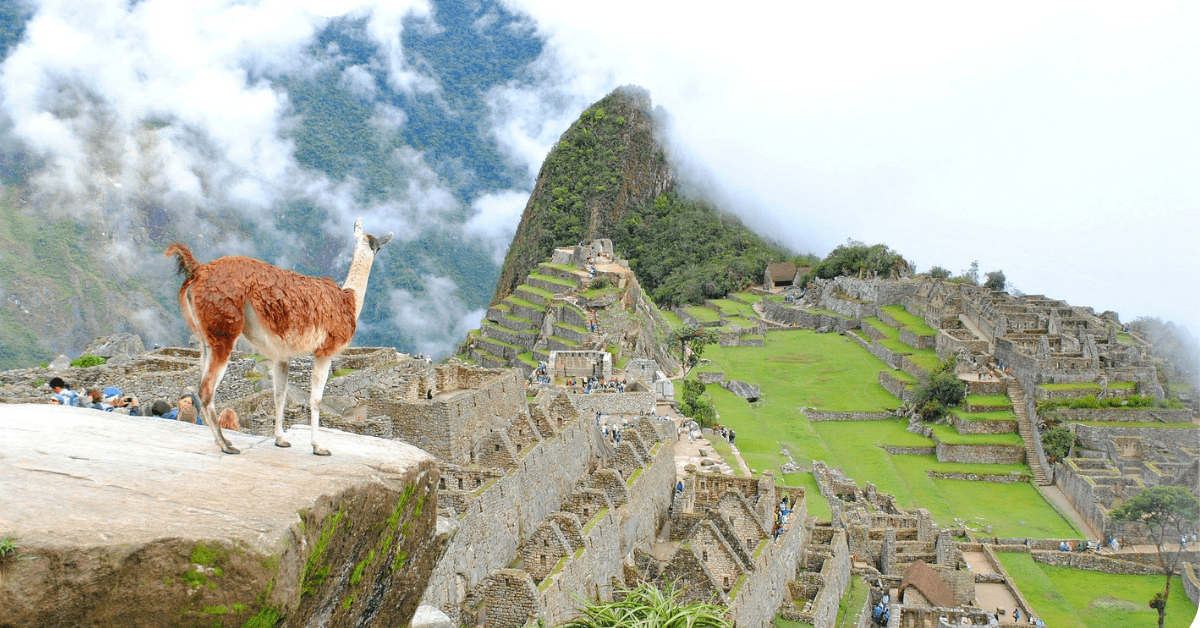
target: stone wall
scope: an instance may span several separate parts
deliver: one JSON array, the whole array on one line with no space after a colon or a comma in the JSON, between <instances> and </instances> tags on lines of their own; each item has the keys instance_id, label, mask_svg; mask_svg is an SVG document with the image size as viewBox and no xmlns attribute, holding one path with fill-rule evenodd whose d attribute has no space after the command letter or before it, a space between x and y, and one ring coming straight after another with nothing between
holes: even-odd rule
<instances>
[{"instance_id":1,"label":"stone wall","mask_svg":"<svg viewBox=\"0 0 1200 628\"><path fill-rule=\"evenodd\" d=\"M943 443L935 439L937 459L941 462L953 462L983 464L1018 464L1025 461L1025 449L1023 445L985 445L975 444L967 445Z\"/></svg>"},{"instance_id":2,"label":"stone wall","mask_svg":"<svg viewBox=\"0 0 1200 628\"><path fill-rule=\"evenodd\" d=\"M987 353L989 346L987 340L981 339L974 335L971 331L964 329L941 329L936 339L934 347L940 360L945 360L957 355L959 348L966 348L971 355L977 355Z\"/></svg>"},{"instance_id":3,"label":"stone wall","mask_svg":"<svg viewBox=\"0 0 1200 628\"><path fill-rule=\"evenodd\" d=\"M578 615L576 595L605 600L611 599L613 580L623 581L623 559L637 549L649 549L664 519L672 498L675 471L672 442L657 443L649 463L632 482L627 479L628 501L623 507L608 510L592 522L583 522L586 527L582 551L568 557L560 571L551 574L538 585L540 605L539 617L549 625L559 625Z\"/></svg>"},{"instance_id":4,"label":"stone wall","mask_svg":"<svg viewBox=\"0 0 1200 628\"><path fill-rule=\"evenodd\" d=\"M1156 428L1110 427L1075 424L1071 427L1085 448L1103 451L1107 450L1107 442L1114 437L1135 437L1144 439L1148 441L1169 441L1180 446L1196 449L1200 449L1200 429L1174 428Z\"/></svg>"},{"instance_id":5,"label":"stone wall","mask_svg":"<svg viewBox=\"0 0 1200 628\"><path fill-rule=\"evenodd\" d=\"M1143 409L1079 409L1061 408L1053 411L1062 421L1096 421L1190 423L1193 418L1191 410L1173 410L1149 408Z\"/></svg>"},{"instance_id":6,"label":"stone wall","mask_svg":"<svg viewBox=\"0 0 1200 628\"><path fill-rule=\"evenodd\" d=\"M837 616L840 601L848 585L852 567L850 554L845 531L837 530L830 542L831 553L824 561L820 574L823 585L813 600L811 611L811 622L815 628L832 628Z\"/></svg>"},{"instance_id":7,"label":"stone wall","mask_svg":"<svg viewBox=\"0 0 1200 628\"><path fill-rule=\"evenodd\" d=\"M1185 591L1192 604L1200 606L1200 577L1197 573L1197 563L1185 562L1182 567L1182 578Z\"/></svg>"},{"instance_id":8,"label":"stone wall","mask_svg":"<svg viewBox=\"0 0 1200 628\"><path fill-rule=\"evenodd\" d=\"M1089 552L1069 552L1041 550L1029 552L1034 561L1049 565L1070 567L1076 569L1124 575L1148 575L1163 574L1162 569L1157 566L1117 559Z\"/></svg>"},{"instance_id":9,"label":"stone wall","mask_svg":"<svg viewBox=\"0 0 1200 628\"><path fill-rule=\"evenodd\" d=\"M788 597L787 582L795 577L800 554L809 541L808 530L804 524L807 517L807 504L804 499L794 506L786 531L776 540L767 539L767 546L753 560L753 568L738 590L732 593L728 617L738 626L770 626L777 610Z\"/></svg>"},{"instance_id":10,"label":"stone wall","mask_svg":"<svg viewBox=\"0 0 1200 628\"><path fill-rule=\"evenodd\" d=\"M803 414L811 421L817 422L822 421L869 421L896 420L896 417L890 413L884 412L832 412L820 411L812 409L804 409Z\"/></svg>"},{"instance_id":11,"label":"stone wall","mask_svg":"<svg viewBox=\"0 0 1200 628\"><path fill-rule=\"evenodd\" d=\"M555 437L537 442L522 452L515 469L481 488L466 504L466 510L458 514L457 524L459 528L431 576L421 604L438 607L452 617L457 617L466 593L476 588L492 571L508 567L518 555L518 548L526 535L532 534L549 514L559 510L579 479L586 477L591 463L607 454L607 445L592 421L575 419L566 423Z\"/></svg>"},{"instance_id":12,"label":"stone wall","mask_svg":"<svg viewBox=\"0 0 1200 628\"><path fill-rule=\"evenodd\" d=\"M1018 420L972 420L964 418L955 412L950 414L950 424L961 434L995 434L1016 433L1018 429Z\"/></svg>"},{"instance_id":13,"label":"stone wall","mask_svg":"<svg viewBox=\"0 0 1200 628\"><path fill-rule=\"evenodd\" d=\"M885 370L881 370L878 375L878 383L882 386L889 392L905 402L910 402L914 399L916 394L914 385L907 381L894 376L893 374Z\"/></svg>"},{"instance_id":14,"label":"stone wall","mask_svg":"<svg viewBox=\"0 0 1200 628\"><path fill-rule=\"evenodd\" d=\"M588 394L572 394L568 397L584 419L590 417L594 418L597 411L603 414L626 414L635 415L648 413L656 407L655 392L622 393L610 392L600 392Z\"/></svg>"},{"instance_id":15,"label":"stone wall","mask_svg":"<svg viewBox=\"0 0 1200 628\"><path fill-rule=\"evenodd\" d=\"M763 299L763 318L768 321L787 326L793 326L799 328L814 329L826 327L839 332L843 332L860 327L857 320L845 317L806 310L798 306L779 303L771 299Z\"/></svg>"}]
</instances>

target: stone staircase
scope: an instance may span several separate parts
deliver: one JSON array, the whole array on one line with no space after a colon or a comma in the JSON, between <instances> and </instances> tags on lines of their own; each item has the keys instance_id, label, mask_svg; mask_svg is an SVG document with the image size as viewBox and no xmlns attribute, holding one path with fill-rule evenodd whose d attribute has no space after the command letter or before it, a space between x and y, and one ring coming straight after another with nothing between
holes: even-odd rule
<instances>
[{"instance_id":1,"label":"stone staircase","mask_svg":"<svg viewBox=\"0 0 1200 628\"><path fill-rule=\"evenodd\" d=\"M1018 430L1025 444L1026 459L1031 469L1034 480L1039 486L1046 486L1051 484L1046 475L1040 463L1036 452L1032 427L1026 404L1025 392L1015 378L1009 378L1008 383L1008 394L1013 406L1014 411L1018 417Z\"/></svg>"}]
</instances>

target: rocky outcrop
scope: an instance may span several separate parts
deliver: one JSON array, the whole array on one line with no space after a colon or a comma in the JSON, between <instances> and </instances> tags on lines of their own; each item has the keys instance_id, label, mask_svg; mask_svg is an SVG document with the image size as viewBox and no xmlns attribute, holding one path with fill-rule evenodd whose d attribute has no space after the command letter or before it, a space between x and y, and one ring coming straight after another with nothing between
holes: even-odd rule
<instances>
[{"instance_id":1,"label":"rocky outcrop","mask_svg":"<svg viewBox=\"0 0 1200 628\"><path fill-rule=\"evenodd\" d=\"M307 447L276 448L271 438L225 432L242 455L222 455L205 426L48 405L0 405L0 431L6 435L0 458L0 536L15 538L19 555L0 562L0 622L7 626L183 626L242 625L256 618L262 625L403 626L412 619L429 575L450 535L437 532L436 491L439 475L435 460L425 452L402 443L323 429L322 440L334 452L331 458L311 456ZM292 429L290 441L305 444L308 430Z\"/></svg>"}]
</instances>

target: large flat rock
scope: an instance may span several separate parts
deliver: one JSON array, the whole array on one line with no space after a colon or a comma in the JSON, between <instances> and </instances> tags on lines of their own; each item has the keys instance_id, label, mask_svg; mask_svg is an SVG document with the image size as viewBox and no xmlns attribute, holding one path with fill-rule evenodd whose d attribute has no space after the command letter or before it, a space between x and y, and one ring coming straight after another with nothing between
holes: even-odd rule
<instances>
[{"instance_id":1,"label":"large flat rock","mask_svg":"<svg viewBox=\"0 0 1200 628\"><path fill-rule=\"evenodd\" d=\"M282 615L287 625L407 625L445 540L436 536L436 461L427 453L404 443L322 429L319 442L334 453L329 458L312 455L307 428L292 428L287 437L296 447L276 448L273 439L226 432L241 455L221 454L206 426L49 405L0 405L0 536L15 537L23 557L0 564L0 623L7 625L214 625L214 619L235 627L253 616Z\"/></svg>"}]
</instances>

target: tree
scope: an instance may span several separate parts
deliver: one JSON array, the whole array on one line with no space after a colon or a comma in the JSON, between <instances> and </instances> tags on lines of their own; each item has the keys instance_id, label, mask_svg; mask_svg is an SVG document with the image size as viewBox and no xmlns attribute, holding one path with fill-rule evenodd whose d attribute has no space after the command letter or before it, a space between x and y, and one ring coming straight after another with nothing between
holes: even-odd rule
<instances>
[{"instance_id":1,"label":"tree","mask_svg":"<svg viewBox=\"0 0 1200 628\"><path fill-rule=\"evenodd\" d=\"M614 601L593 603L580 599L583 617L570 620L559 628L611 628L633 626L654 626L664 628L730 628L731 624L724 617L726 609L710 603L684 603L679 599L683 592L672 587L663 592L647 582L634 589L614 592Z\"/></svg>"},{"instance_id":2,"label":"tree","mask_svg":"<svg viewBox=\"0 0 1200 628\"><path fill-rule=\"evenodd\" d=\"M1158 612L1158 628L1163 627L1170 590L1171 579L1182 556L1182 551L1169 552L1166 548L1167 543L1176 538L1185 536L1194 531L1200 519L1200 502L1185 487L1160 485L1145 489L1109 513L1114 521L1144 523L1157 549L1159 563L1166 575L1166 585L1164 591L1155 595L1149 605Z\"/></svg>"},{"instance_id":3,"label":"tree","mask_svg":"<svg viewBox=\"0 0 1200 628\"><path fill-rule=\"evenodd\" d=\"M674 344L680 348L681 362L683 364L685 380L692 367L699 363L700 357L707 346L716 343L719 338L718 334L711 328L690 325L674 332L672 336Z\"/></svg>"},{"instance_id":4,"label":"tree","mask_svg":"<svg viewBox=\"0 0 1200 628\"><path fill-rule=\"evenodd\" d=\"M1069 453L1071 448L1074 444L1075 438L1074 434L1065 425L1057 425L1046 430L1042 434L1042 441L1045 452L1051 463L1065 459Z\"/></svg>"},{"instance_id":5,"label":"tree","mask_svg":"<svg viewBox=\"0 0 1200 628\"><path fill-rule=\"evenodd\" d=\"M872 277L874 276L899 278L910 274L912 267L901 255L883 244L869 245L850 239L846 243L837 247L823 260L815 265L801 280L801 286L806 286L813 278L830 279L840 276Z\"/></svg>"},{"instance_id":6,"label":"tree","mask_svg":"<svg viewBox=\"0 0 1200 628\"><path fill-rule=\"evenodd\" d=\"M951 272L943 267L934 265L928 272L929 277L935 279L947 279L951 276Z\"/></svg>"},{"instance_id":7,"label":"tree","mask_svg":"<svg viewBox=\"0 0 1200 628\"><path fill-rule=\"evenodd\" d=\"M1002 291L1007 284L1005 275L1002 270L997 270L986 273L984 287L990 290Z\"/></svg>"},{"instance_id":8,"label":"tree","mask_svg":"<svg viewBox=\"0 0 1200 628\"><path fill-rule=\"evenodd\" d=\"M963 281L972 285L979 285L979 267L977 259L971 263L969 269L963 271L960 277Z\"/></svg>"},{"instance_id":9,"label":"tree","mask_svg":"<svg viewBox=\"0 0 1200 628\"><path fill-rule=\"evenodd\" d=\"M715 408L702 396L706 388L702 382L694 379L684 379L683 384L683 401L680 405L679 409L682 414L696 420L703 427L711 427L716 417Z\"/></svg>"},{"instance_id":10,"label":"tree","mask_svg":"<svg viewBox=\"0 0 1200 628\"><path fill-rule=\"evenodd\" d=\"M949 360L940 364L930 378L928 382L917 387L913 404L923 420L935 420L945 415L948 408L958 406L966 396L966 382L958 378L953 360Z\"/></svg>"}]
</instances>

